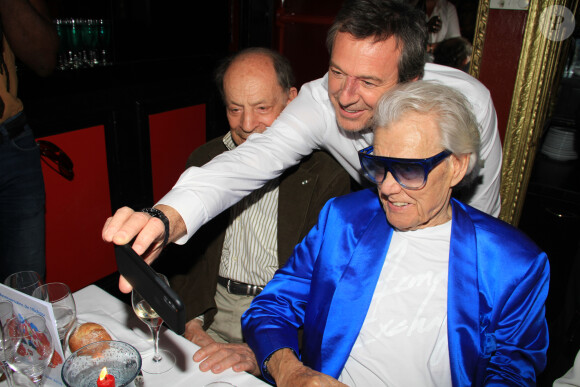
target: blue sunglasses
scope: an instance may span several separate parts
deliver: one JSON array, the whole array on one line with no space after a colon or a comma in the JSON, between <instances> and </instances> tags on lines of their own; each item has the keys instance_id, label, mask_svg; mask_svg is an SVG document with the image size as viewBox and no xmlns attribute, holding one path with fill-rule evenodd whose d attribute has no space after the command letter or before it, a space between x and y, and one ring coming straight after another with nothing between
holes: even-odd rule
<instances>
[{"instance_id":1,"label":"blue sunglasses","mask_svg":"<svg viewBox=\"0 0 580 387\"><path fill-rule=\"evenodd\" d=\"M374 147L371 146L359 151L358 154L361 165L366 177L374 183L381 184L385 179L388 171L392 174L394 178L402 187L412 190L418 190L424 187L427 181L427 177L432 170L453 152L445 150L432 157L421 159L396 158L376 156L371 154Z\"/></svg>"}]
</instances>

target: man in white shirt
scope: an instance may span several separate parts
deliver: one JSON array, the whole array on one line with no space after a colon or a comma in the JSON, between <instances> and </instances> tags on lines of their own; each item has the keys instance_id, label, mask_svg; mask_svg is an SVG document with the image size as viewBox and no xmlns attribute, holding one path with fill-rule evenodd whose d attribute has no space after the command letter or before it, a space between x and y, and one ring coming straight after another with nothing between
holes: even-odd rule
<instances>
[{"instance_id":1,"label":"man in white shirt","mask_svg":"<svg viewBox=\"0 0 580 387\"><path fill-rule=\"evenodd\" d=\"M433 54L438 44L444 40L461 36L460 27L456 8L453 3L446 0L426 0L426 20L429 25L430 20L437 19L437 27L429 31L428 44L427 49L429 53Z\"/></svg>"},{"instance_id":2,"label":"man in white shirt","mask_svg":"<svg viewBox=\"0 0 580 387\"><path fill-rule=\"evenodd\" d=\"M370 128L375 105L382 94L397 84L421 79L435 80L461 91L470 102L477 118L482 142L481 157L485 164L472 188L462 199L475 207L497 217L500 210L499 190L502 153L495 112L489 92L480 82L459 70L425 63L426 28L423 13L402 2L391 0L346 0L329 32L328 41L331 52L329 71L323 78L304 85L299 94L285 109L269 130L262 134L255 134L241 146L216 158L201 168L190 168L184 172L174 187L155 207L164 221L126 207L120 209L105 223L102 234L104 241L125 244L137 236L132 248L149 263L153 261L167 242L183 243L195 233L200 226L253 191L279 175L316 149L328 150L356 181L362 182L357 151L372 144L373 134ZM120 289L126 293L132 288L121 278Z\"/></svg>"}]
</instances>

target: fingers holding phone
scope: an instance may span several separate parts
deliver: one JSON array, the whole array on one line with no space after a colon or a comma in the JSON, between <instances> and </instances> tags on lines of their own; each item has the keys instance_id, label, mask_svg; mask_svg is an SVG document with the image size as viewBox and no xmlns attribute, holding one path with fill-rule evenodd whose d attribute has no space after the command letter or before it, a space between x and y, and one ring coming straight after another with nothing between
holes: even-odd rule
<instances>
[{"instance_id":1,"label":"fingers holding phone","mask_svg":"<svg viewBox=\"0 0 580 387\"><path fill-rule=\"evenodd\" d=\"M128 207L122 207L115 212L115 214L106 221L102 231L102 237L104 241L113 243L117 245L124 245L135 239L135 243L133 244L133 248L139 255L143 255L147 250L151 250L149 254L156 252L156 244L161 245L164 239L165 229L163 222L144 212L136 212ZM152 258L149 263L153 261Z\"/></svg>"}]
</instances>

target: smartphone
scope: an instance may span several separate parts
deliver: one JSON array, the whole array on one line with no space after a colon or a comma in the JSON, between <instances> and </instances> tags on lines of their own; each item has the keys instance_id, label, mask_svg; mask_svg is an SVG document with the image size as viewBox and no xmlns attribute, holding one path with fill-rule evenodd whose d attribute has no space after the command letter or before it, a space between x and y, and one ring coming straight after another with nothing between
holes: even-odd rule
<instances>
[{"instance_id":1,"label":"smartphone","mask_svg":"<svg viewBox=\"0 0 580 387\"><path fill-rule=\"evenodd\" d=\"M164 321L170 329L180 335L185 332L185 309L182 301L175 291L168 286L155 272L132 248L132 243L124 245L115 245L115 252L118 269L121 275L125 277L135 290L142 296Z\"/></svg>"}]
</instances>

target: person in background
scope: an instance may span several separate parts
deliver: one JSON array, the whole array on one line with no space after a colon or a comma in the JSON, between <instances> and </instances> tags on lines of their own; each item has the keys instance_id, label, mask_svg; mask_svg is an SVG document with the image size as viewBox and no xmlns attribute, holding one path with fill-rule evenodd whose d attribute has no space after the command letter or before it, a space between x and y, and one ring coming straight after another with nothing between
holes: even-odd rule
<instances>
[{"instance_id":1,"label":"person in background","mask_svg":"<svg viewBox=\"0 0 580 387\"><path fill-rule=\"evenodd\" d=\"M330 200L321 212L318 223L297 247L285 266L279 270L242 317L243 332L266 379L280 386L301 386L317 380L321 385L378 386L458 386L507 385L532 386L545 365L548 337L544 305L549 285L549 265L547 257L527 236L512 226L452 198L452 191L461 184L469 184L478 171L480 142L476 121L465 98L455 90L434 82L418 81L402 85L387 92L376 107L374 146L359 151L361 165L376 187ZM302 351L298 345L298 327L304 327Z\"/></svg>"},{"instance_id":2,"label":"person in background","mask_svg":"<svg viewBox=\"0 0 580 387\"><path fill-rule=\"evenodd\" d=\"M244 340L241 329L241 315L291 254L293 249L315 224L320 210L329 198L350 193L350 177L332 157L322 151L316 151L299 164L257 190L201 228L184 249L193 253L184 257L191 268L186 275L178 275L170 279L172 285L184 300L189 320L186 326L185 337L201 347L194 360L203 360L199 367L203 371L220 372L241 362L254 361L254 357ZM292 69L288 60L276 52L265 48L248 48L226 59L216 70L216 82L224 101L230 130L225 136L212 140L196 149L189 157L187 166L201 166L220 154L234 149L255 133L263 133L297 94ZM183 268L173 261L167 263L173 271Z\"/></svg>"},{"instance_id":3,"label":"person in background","mask_svg":"<svg viewBox=\"0 0 580 387\"><path fill-rule=\"evenodd\" d=\"M444 40L461 36L461 32L456 8L454 4L447 0L425 0L425 6L426 20L428 28L427 53L432 57L437 46Z\"/></svg>"},{"instance_id":4,"label":"person in background","mask_svg":"<svg viewBox=\"0 0 580 387\"><path fill-rule=\"evenodd\" d=\"M102 232L103 241L124 244L136 238L132 248L149 263L155 260L166 244L172 242L183 244L205 223L253 191L281 174L317 149L323 149L329 152L357 182L363 183L357 151L372 144L373 134L371 121L377 101L382 94L400 83L412 82L420 79L437 80L462 92L474 107L482 140L481 157L485 162L475 183L461 192L463 200L475 207L494 216L499 214L501 203L499 195L502 153L495 111L489 92L480 82L465 73L453 68L425 63L426 28L423 14L404 1L393 0L346 0L329 31L327 42L330 53L329 72L321 78L303 85L298 95L284 110L268 130L261 134L256 134L232 151L225 152L200 168L192 167L187 169L170 192L155 205L155 216L123 207L105 222ZM122 292L130 292L131 286L121 277L119 286Z\"/></svg>"},{"instance_id":5,"label":"person in background","mask_svg":"<svg viewBox=\"0 0 580 387\"><path fill-rule=\"evenodd\" d=\"M472 46L467 39L460 37L447 39L438 44L434 51L434 63L459 69L465 72L468 72L472 54Z\"/></svg>"},{"instance_id":6,"label":"person in background","mask_svg":"<svg viewBox=\"0 0 580 387\"><path fill-rule=\"evenodd\" d=\"M0 0L0 189L0 281L4 281L7 276L18 271L30 270L38 272L43 278L45 274L45 192L39 150L32 131L26 120L23 104L17 95L18 83L16 67L16 57L25 65L41 76L48 76L55 69L58 47L58 36L43 0Z\"/></svg>"}]
</instances>

